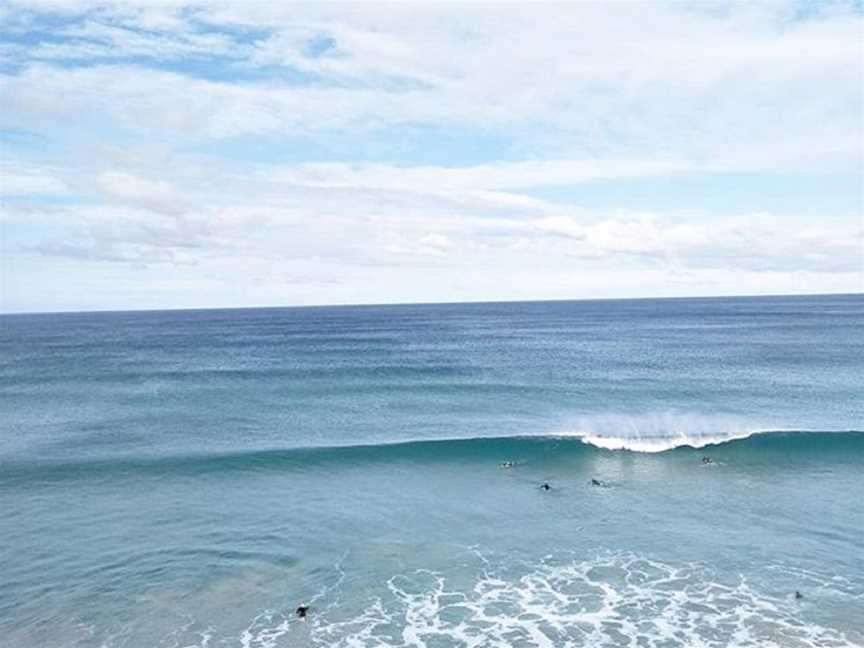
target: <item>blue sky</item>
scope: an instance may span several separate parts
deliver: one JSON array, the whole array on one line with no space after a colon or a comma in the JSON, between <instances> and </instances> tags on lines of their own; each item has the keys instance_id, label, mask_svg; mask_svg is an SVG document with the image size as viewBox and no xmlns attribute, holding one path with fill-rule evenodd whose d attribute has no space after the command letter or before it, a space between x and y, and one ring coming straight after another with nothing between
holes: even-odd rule
<instances>
[{"instance_id":1,"label":"blue sky","mask_svg":"<svg viewBox=\"0 0 864 648\"><path fill-rule=\"evenodd\" d=\"M472 3L312 4L171 1L136 3L33 0L0 3L0 307L5 312L69 310L830 292L864 291L863 25L861 3L759 2L501 4L495 7Z\"/></svg>"}]
</instances>

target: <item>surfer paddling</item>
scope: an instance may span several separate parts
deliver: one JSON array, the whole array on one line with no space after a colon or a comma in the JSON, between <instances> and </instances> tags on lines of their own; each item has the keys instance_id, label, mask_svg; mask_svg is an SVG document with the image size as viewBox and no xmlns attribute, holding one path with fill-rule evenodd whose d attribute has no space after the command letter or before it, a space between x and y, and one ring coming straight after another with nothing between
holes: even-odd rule
<instances>
[{"instance_id":1,"label":"surfer paddling","mask_svg":"<svg viewBox=\"0 0 864 648\"><path fill-rule=\"evenodd\" d=\"M301 620L305 621L309 610L309 606L302 604L296 608L295 613L297 617Z\"/></svg>"}]
</instances>

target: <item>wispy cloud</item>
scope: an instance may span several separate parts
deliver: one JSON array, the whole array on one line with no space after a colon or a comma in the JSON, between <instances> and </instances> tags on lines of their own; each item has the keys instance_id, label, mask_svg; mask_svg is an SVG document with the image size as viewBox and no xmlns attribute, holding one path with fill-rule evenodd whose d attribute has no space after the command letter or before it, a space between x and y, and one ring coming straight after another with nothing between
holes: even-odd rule
<instances>
[{"instance_id":1,"label":"wispy cloud","mask_svg":"<svg viewBox=\"0 0 864 648\"><path fill-rule=\"evenodd\" d=\"M30 168L8 164L0 164L0 195L12 196L19 195L44 194L55 195L69 193L69 189L63 181L46 169Z\"/></svg>"}]
</instances>

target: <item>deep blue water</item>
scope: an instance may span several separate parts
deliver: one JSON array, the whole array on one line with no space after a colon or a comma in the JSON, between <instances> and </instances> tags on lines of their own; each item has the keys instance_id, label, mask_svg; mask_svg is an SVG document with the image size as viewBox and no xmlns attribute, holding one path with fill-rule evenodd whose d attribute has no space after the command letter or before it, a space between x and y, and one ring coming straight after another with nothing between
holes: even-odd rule
<instances>
[{"instance_id":1,"label":"deep blue water","mask_svg":"<svg viewBox=\"0 0 864 648\"><path fill-rule=\"evenodd\" d=\"M505 646L864 646L864 295L840 296L514 303L0 316L0 646L208 646L482 647ZM292 612L301 601L310 605L309 621L300 622Z\"/></svg>"}]
</instances>

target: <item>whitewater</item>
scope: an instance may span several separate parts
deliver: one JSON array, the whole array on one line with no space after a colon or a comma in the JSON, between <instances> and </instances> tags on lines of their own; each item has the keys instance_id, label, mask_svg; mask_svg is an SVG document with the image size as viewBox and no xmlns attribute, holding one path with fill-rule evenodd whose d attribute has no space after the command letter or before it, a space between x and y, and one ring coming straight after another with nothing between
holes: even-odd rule
<instances>
[{"instance_id":1,"label":"whitewater","mask_svg":"<svg viewBox=\"0 0 864 648\"><path fill-rule=\"evenodd\" d=\"M0 316L0 647L93 647L541 647L614 646L663 647L864 646L864 295L554 302L61 314ZM311 608L306 622L293 613L300 603Z\"/></svg>"}]
</instances>

